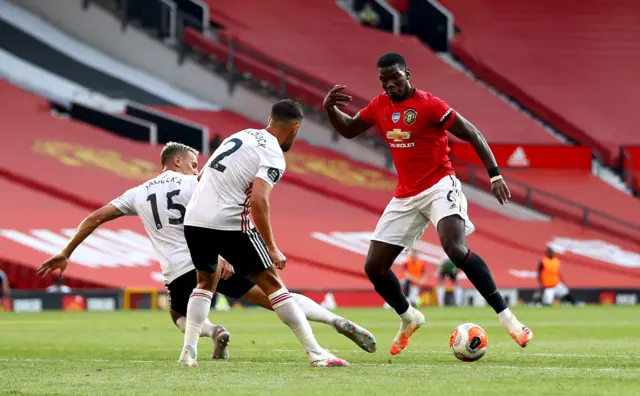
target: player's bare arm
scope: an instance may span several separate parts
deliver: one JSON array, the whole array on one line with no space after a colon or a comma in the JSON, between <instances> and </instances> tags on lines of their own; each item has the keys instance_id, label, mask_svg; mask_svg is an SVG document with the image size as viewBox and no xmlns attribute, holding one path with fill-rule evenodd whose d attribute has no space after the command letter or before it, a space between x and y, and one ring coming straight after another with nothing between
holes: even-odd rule
<instances>
[{"instance_id":1,"label":"player's bare arm","mask_svg":"<svg viewBox=\"0 0 640 396\"><path fill-rule=\"evenodd\" d=\"M258 231L264 240L269 252L270 256L274 263L277 269L283 269L286 264L286 257L279 250L276 245L270 221L270 206L269 199L272 188L266 181L260 178L256 178L253 183L251 199L251 205L254 223Z\"/></svg>"},{"instance_id":2,"label":"player's bare arm","mask_svg":"<svg viewBox=\"0 0 640 396\"><path fill-rule=\"evenodd\" d=\"M341 111L338 107L344 107L352 100L351 96L342 91L347 87L340 85L336 85L328 93L324 100L323 105L333 126L338 132L342 136L348 139L354 138L372 127L361 118L359 113L353 117Z\"/></svg>"},{"instance_id":3,"label":"player's bare arm","mask_svg":"<svg viewBox=\"0 0 640 396\"><path fill-rule=\"evenodd\" d=\"M58 270L62 276L68 264L68 260L76 248L102 224L123 216L123 213L112 204L108 204L93 212L82 221L78 227L75 233L61 253L52 257L40 266L36 273L44 277Z\"/></svg>"},{"instance_id":4,"label":"player's bare arm","mask_svg":"<svg viewBox=\"0 0 640 396\"><path fill-rule=\"evenodd\" d=\"M467 120L458 112L453 123L448 131L460 139L471 144L483 163L488 172L491 179L491 189L492 193L498 200L502 204L506 204L511 196L509 189L504 179L500 174L498 168L495 158L485 138L475 126Z\"/></svg>"}]
</instances>

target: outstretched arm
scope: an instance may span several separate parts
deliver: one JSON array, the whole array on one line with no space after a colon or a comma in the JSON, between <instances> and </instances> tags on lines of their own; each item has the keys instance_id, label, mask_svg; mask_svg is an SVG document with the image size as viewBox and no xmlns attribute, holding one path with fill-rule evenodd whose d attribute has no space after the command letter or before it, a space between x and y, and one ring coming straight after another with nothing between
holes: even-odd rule
<instances>
[{"instance_id":1,"label":"outstretched arm","mask_svg":"<svg viewBox=\"0 0 640 396\"><path fill-rule=\"evenodd\" d=\"M111 204L108 204L92 213L83 220L78 227L75 233L60 254L52 257L42 264L37 271L37 274L45 276L59 269L61 276L68 265L68 260L75 249L90 235L101 225L124 215L118 208Z\"/></svg>"},{"instance_id":2,"label":"outstretched arm","mask_svg":"<svg viewBox=\"0 0 640 396\"><path fill-rule=\"evenodd\" d=\"M344 137L348 139L351 139L361 134L367 130L372 126L361 118L359 113L352 117L340 110L339 107L345 107L352 97L342 92L341 92L346 86L336 85L325 97L323 105L334 128Z\"/></svg>"},{"instance_id":3,"label":"outstretched arm","mask_svg":"<svg viewBox=\"0 0 640 396\"><path fill-rule=\"evenodd\" d=\"M448 129L450 133L462 140L471 144L483 163L489 174L491 181L491 187L492 193L498 200L501 204L505 204L511 196L510 192L503 178L500 174L495 158L485 138L475 126L467 120L458 112L452 124Z\"/></svg>"}]
</instances>

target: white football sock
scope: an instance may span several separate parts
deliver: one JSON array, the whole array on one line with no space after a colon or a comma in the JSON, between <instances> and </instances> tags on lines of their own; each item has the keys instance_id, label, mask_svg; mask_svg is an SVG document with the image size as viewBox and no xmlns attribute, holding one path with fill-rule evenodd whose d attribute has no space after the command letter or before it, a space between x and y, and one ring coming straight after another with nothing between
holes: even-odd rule
<instances>
[{"instance_id":1,"label":"white football sock","mask_svg":"<svg viewBox=\"0 0 640 396\"><path fill-rule=\"evenodd\" d=\"M323 350L317 342L314 336L310 325L301 309L296 303L287 289L283 287L277 291L268 296L270 302L274 310L282 322L288 326L296 336L301 344L303 345L306 352L312 351L319 353Z\"/></svg>"},{"instance_id":2,"label":"white football sock","mask_svg":"<svg viewBox=\"0 0 640 396\"><path fill-rule=\"evenodd\" d=\"M498 314L501 324L506 328L508 332L513 333L517 333L522 329L522 325L512 313L509 308L507 308L499 313Z\"/></svg>"},{"instance_id":3,"label":"white football sock","mask_svg":"<svg viewBox=\"0 0 640 396\"><path fill-rule=\"evenodd\" d=\"M413 317L412 315L413 313L414 308L413 307L409 305L409 308L404 313L400 315L401 320L405 323L407 323L411 321Z\"/></svg>"},{"instance_id":4,"label":"white football sock","mask_svg":"<svg viewBox=\"0 0 640 396\"><path fill-rule=\"evenodd\" d=\"M444 306L445 294L445 288L442 286L438 286L437 289L437 302L439 307L440 307Z\"/></svg>"},{"instance_id":5,"label":"white football sock","mask_svg":"<svg viewBox=\"0 0 640 396\"><path fill-rule=\"evenodd\" d=\"M186 324L185 328L184 343L183 349L189 347L192 353L197 354L197 349L198 339L201 335L203 327L209 313L213 294L212 292L202 289L194 289L190 297L187 308ZM197 356L191 356L194 358Z\"/></svg>"},{"instance_id":6,"label":"white football sock","mask_svg":"<svg viewBox=\"0 0 640 396\"><path fill-rule=\"evenodd\" d=\"M320 305L311 299L303 295L294 293L289 293L294 299L296 303L304 313L308 321L311 321L323 323L330 325L333 325L333 322L337 319L343 319Z\"/></svg>"},{"instance_id":7,"label":"white football sock","mask_svg":"<svg viewBox=\"0 0 640 396\"><path fill-rule=\"evenodd\" d=\"M204 323L202 327L202 331L201 332L200 337L212 337L215 325L211 323L209 319L207 318ZM186 317L182 316L176 320L176 324L179 329L184 333L186 328Z\"/></svg>"},{"instance_id":8,"label":"white football sock","mask_svg":"<svg viewBox=\"0 0 640 396\"><path fill-rule=\"evenodd\" d=\"M462 289L460 286L456 285L454 291L454 299L456 306L462 306Z\"/></svg>"}]
</instances>

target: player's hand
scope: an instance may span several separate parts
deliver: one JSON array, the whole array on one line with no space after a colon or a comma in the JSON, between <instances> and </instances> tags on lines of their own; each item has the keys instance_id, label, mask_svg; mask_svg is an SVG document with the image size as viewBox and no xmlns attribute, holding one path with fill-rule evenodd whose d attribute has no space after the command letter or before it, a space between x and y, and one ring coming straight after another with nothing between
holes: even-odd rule
<instances>
[{"instance_id":1,"label":"player's hand","mask_svg":"<svg viewBox=\"0 0 640 396\"><path fill-rule=\"evenodd\" d=\"M56 270L60 270L60 276L62 276L65 270L68 265L68 259L64 254L59 254L54 256L49 259L38 268L36 274L45 277L50 274L53 274Z\"/></svg>"},{"instance_id":2,"label":"player's hand","mask_svg":"<svg viewBox=\"0 0 640 396\"><path fill-rule=\"evenodd\" d=\"M342 92L347 86L337 85L330 90L323 101L323 105L325 109L329 109L334 106L343 107L347 106L347 102L351 102L352 98L351 96Z\"/></svg>"},{"instance_id":3,"label":"player's hand","mask_svg":"<svg viewBox=\"0 0 640 396\"><path fill-rule=\"evenodd\" d=\"M491 191L494 196L499 202L503 205L507 203L509 198L511 198L511 194L509 189L504 179L498 179L491 183Z\"/></svg>"},{"instance_id":4,"label":"player's hand","mask_svg":"<svg viewBox=\"0 0 640 396\"><path fill-rule=\"evenodd\" d=\"M232 276L235 274L235 270L233 266L230 263L223 259L221 259L220 262L222 268L221 273L221 279L226 280L227 280Z\"/></svg>"},{"instance_id":5,"label":"player's hand","mask_svg":"<svg viewBox=\"0 0 640 396\"><path fill-rule=\"evenodd\" d=\"M281 270L285 268L287 259L285 255L276 247L269 249L269 254L275 266L278 270Z\"/></svg>"}]
</instances>

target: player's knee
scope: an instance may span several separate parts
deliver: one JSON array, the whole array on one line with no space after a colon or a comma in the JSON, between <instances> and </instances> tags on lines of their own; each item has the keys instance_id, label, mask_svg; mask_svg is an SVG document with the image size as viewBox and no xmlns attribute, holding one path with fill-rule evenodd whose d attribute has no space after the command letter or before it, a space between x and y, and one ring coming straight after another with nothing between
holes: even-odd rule
<instances>
[{"instance_id":1,"label":"player's knee","mask_svg":"<svg viewBox=\"0 0 640 396\"><path fill-rule=\"evenodd\" d=\"M197 288L200 289L211 291L213 291L214 281L214 273L211 273L203 271L197 271L197 279L198 281Z\"/></svg>"},{"instance_id":2,"label":"player's knee","mask_svg":"<svg viewBox=\"0 0 640 396\"><path fill-rule=\"evenodd\" d=\"M464 263L466 256L468 252L468 249L465 244L453 241L445 241L442 245L443 249L448 257L458 267Z\"/></svg>"},{"instance_id":3,"label":"player's knee","mask_svg":"<svg viewBox=\"0 0 640 396\"><path fill-rule=\"evenodd\" d=\"M378 263L374 260L367 260L365 263L365 272L369 279L372 281L381 277L385 276L388 271L388 269Z\"/></svg>"},{"instance_id":4,"label":"player's knee","mask_svg":"<svg viewBox=\"0 0 640 396\"><path fill-rule=\"evenodd\" d=\"M280 279L274 267L271 267L266 270L256 274L249 276L249 279L255 283L261 289L264 294L268 296L273 293L279 290L285 286Z\"/></svg>"}]
</instances>

